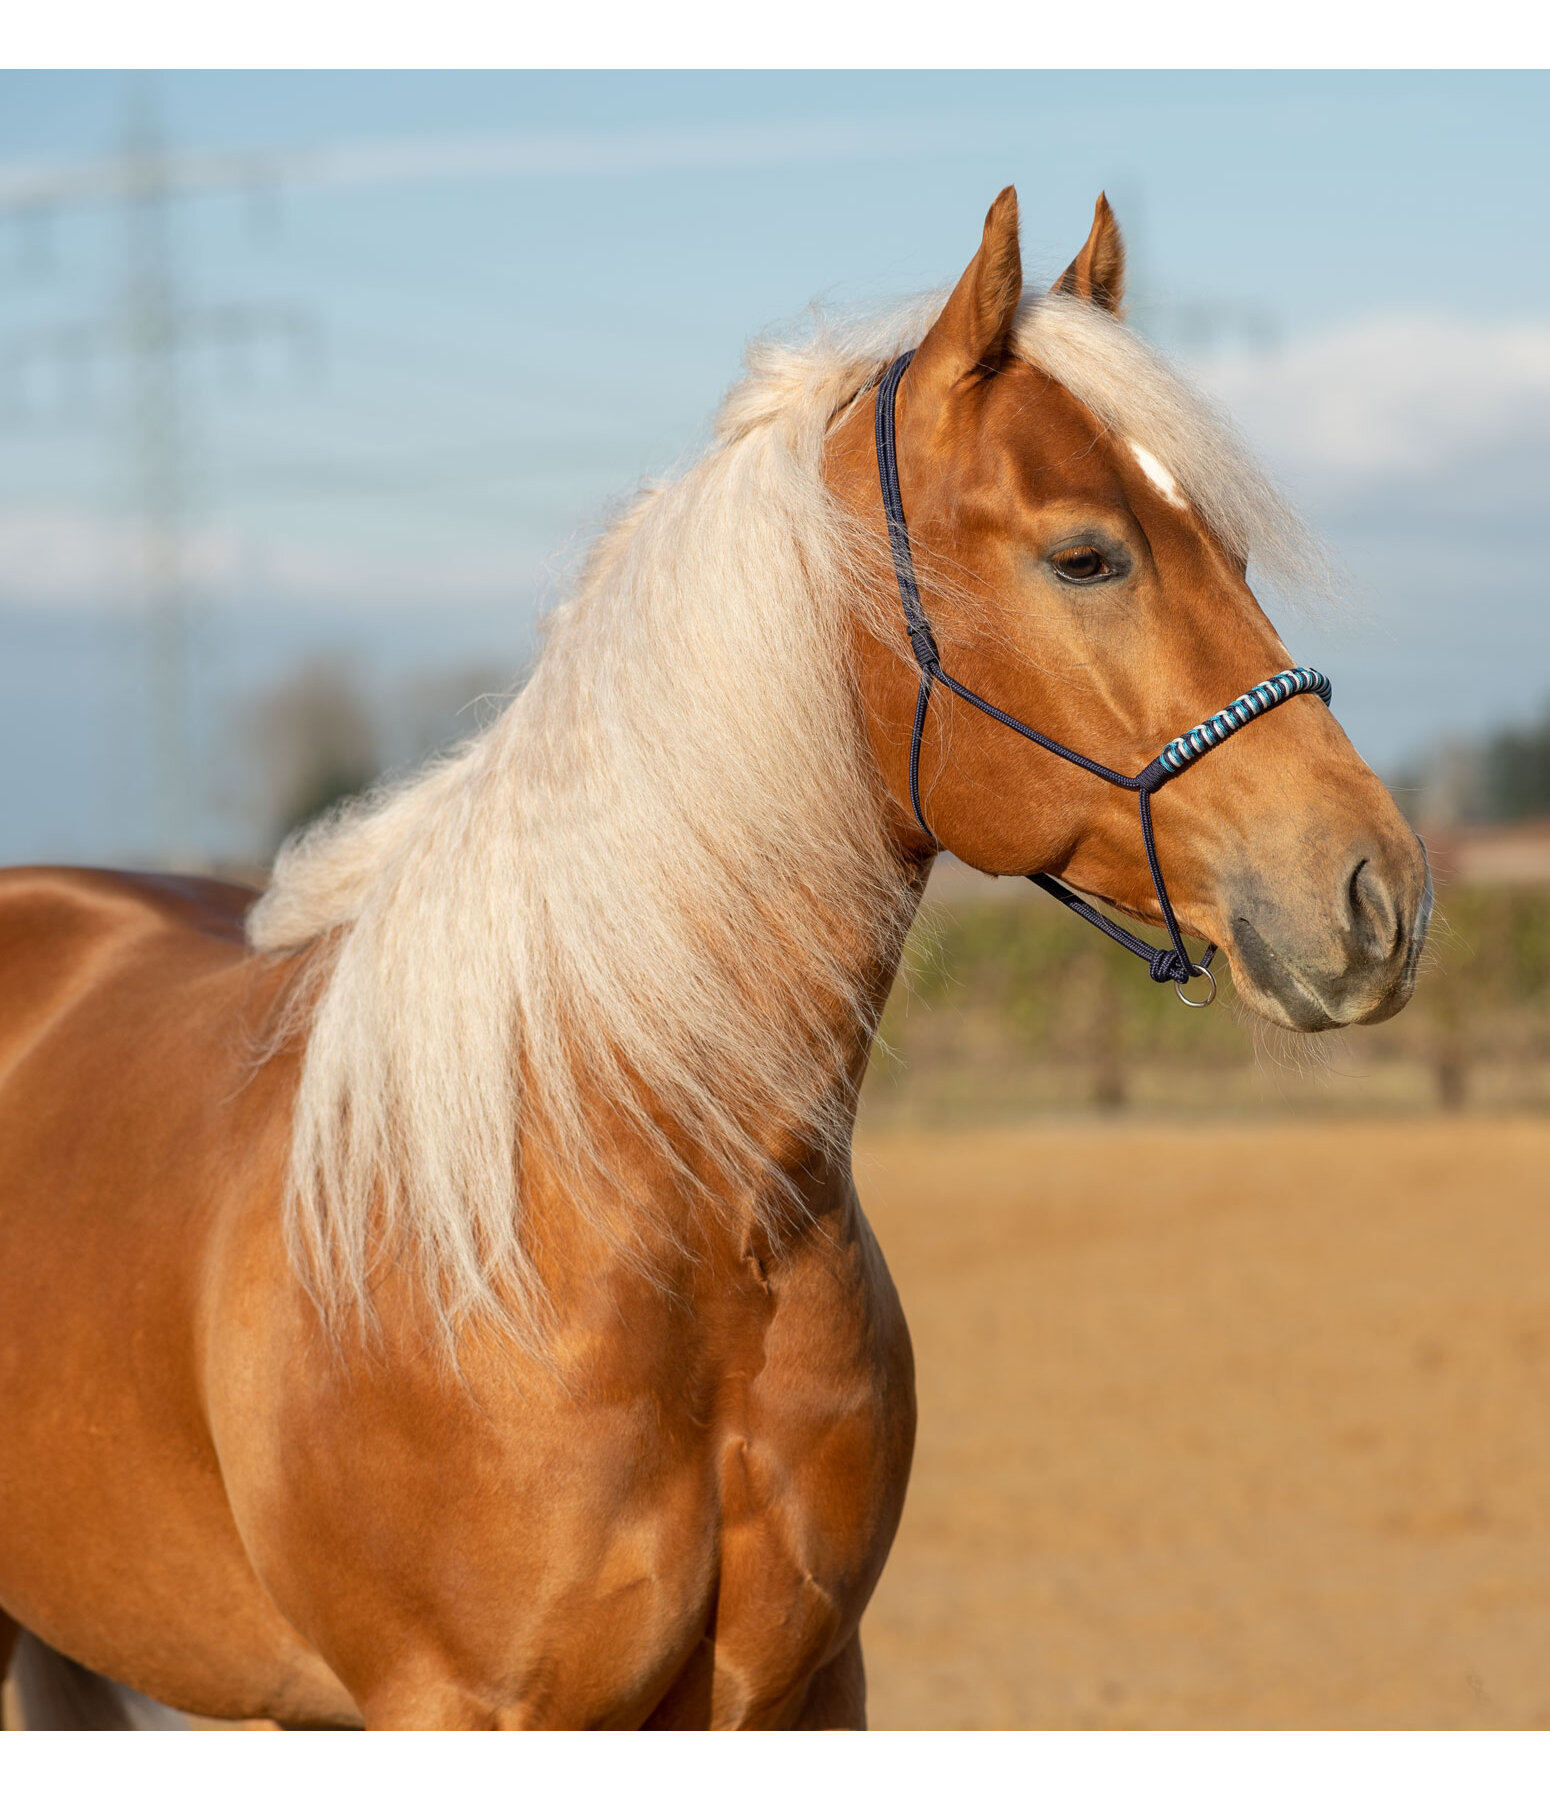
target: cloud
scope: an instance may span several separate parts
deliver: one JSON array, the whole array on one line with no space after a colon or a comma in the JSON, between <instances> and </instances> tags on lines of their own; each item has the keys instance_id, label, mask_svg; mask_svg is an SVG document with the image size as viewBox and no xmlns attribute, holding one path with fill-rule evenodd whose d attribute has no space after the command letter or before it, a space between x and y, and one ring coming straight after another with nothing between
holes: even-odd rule
<instances>
[{"instance_id":1,"label":"cloud","mask_svg":"<svg viewBox=\"0 0 1550 1800\"><path fill-rule=\"evenodd\" d=\"M1444 518L1520 515L1531 494L1537 519L1550 471L1550 321L1499 323L1408 315L1369 318L1290 343L1274 353L1233 352L1196 360L1190 365L1204 386L1224 403L1274 470L1287 480L1313 514L1351 521L1399 513L1429 512Z\"/></svg>"},{"instance_id":2,"label":"cloud","mask_svg":"<svg viewBox=\"0 0 1550 1800\"><path fill-rule=\"evenodd\" d=\"M1298 652L1335 676L1338 712L1360 748L1380 766L1395 768L1440 734L1482 732L1509 716L1533 717L1543 703L1550 667L1545 600L1546 494L1550 492L1550 321L1498 323L1395 314L1356 321L1261 354L1235 353L1192 361L1192 372L1225 407L1332 546L1350 603L1327 622L1297 627Z\"/></svg>"},{"instance_id":3,"label":"cloud","mask_svg":"<svg viewBox=\"0 0 1550 1800\"><path fill-rule=\"evenodd\" d=\"M265 151L186 151L167 154L157 168L158 182L166 191L185 193L243 191L281 185L349 187L406 181L499 177L557 177L735 166L765 166L889 156L900 141L914 149L955 146L984 135L986 115L937 114L927 117L899 114L716 123L671 128L482 134L477 136L363 141ZM124 157L0 165L0 209L21 210L131 198L144 182L144 170Z\"/></svg>"},{"instance_id":4,"label":"cloud","mask_svg":"<svg viewBox=\"0 0 1550 1800\"><path fill-rule=\"evenodd\" d=\"M0 510L0 602L15 604L101 602L137 595L144 563L144 542L132 525L106 514L64 505L34 505ZM210 573L214 545L204 541L188 547L190 572Z\"/></svg>"},{"instance_id":5,"label":"cloud","mask_svg":"<svg viewBox=\"0 0 1550 1800\"><path fill-rule=\"evenodd\" d=\"M541 572L518 549L509 555L472 549L450 555L438 545L412 553L365 551L326 541L279 541L273 535L209 526L186 533L179 553L185 584L191 596L247 601L373 607L508 603L529 608ZM135 522L77 507L37 505L0 509L0 606L133 608L144 593L145 542Z\"/></svg>"}]
</instances>

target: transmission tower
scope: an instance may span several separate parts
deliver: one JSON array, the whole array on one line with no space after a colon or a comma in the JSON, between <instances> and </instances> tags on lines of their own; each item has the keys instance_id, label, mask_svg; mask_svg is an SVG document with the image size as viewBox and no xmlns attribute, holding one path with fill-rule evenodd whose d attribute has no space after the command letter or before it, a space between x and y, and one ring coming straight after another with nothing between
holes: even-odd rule
<instances>
[{"instance_id":1,"label":"transmission tower","mask_svg":"<svg viewBox=\"0 0 1550 1800\"><path fill-rule=\"evenodd\" d=\"M104 207L118 214L123 227L122 283L115 303L105 316L45 330L9 347L13 367L37 360L66 364L108 353L125 358L129 382L129 457L139 533L139 579L145 628L146 689L158 856L167 864L186 863L195 856L194 803L189 705L188 413L182 384L185 353L209 342L236 345L279 336L301 349L312 333L302 314L286 309L240 305L194 306L184 301L172 215L174 201L191 193L263 191L296 173L294 156L173 154L163 139L151 84L142 80L132 86L119 150L112 157L31 173L0 187L0 216L38 220L74 207Z\"/></svg>"}]
</instances>

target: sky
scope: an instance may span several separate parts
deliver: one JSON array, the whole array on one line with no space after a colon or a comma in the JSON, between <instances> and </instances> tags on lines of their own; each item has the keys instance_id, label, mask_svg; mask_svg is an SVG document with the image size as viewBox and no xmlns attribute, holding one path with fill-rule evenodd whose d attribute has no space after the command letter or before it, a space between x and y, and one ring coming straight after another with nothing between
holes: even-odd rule
<instances>
[{"instance_id":1,"label":"sky","mask_svg":"<svg viewBox=\"0 0 1550 1800\"><path fill-rule=\"evenodd\" d=\"M1550 79L1540 74L1016 74L1 74L0 90L0 859L153 862L167 849L152 800L151 707L135 482L145 466L125 336L130 212L100 188L136 108L208 182L170 208L169 263L188 338L177 359L195 800L185 851L251 855L261 829L243 767L254 700L309 655L348 656L384 705L414 680L461 667L517 675L587 536L639 483L691 459L751 337L796 322L811 303L858 307L952 281L972 254L990 198L1017 183L1029 280L1052 279L1084 239L1097 191L1107 189L1131 246L1132 319L1220 398L1333 547L1348 599L1334 620L1280 620L1295 654L1333 676L1338 714L1370 762L1391 774L1440 737L1534 716L1550 693L1546 497L1550 490L1550 241L1541 186L1550 148Z\"/></svg>"}]
</instances>

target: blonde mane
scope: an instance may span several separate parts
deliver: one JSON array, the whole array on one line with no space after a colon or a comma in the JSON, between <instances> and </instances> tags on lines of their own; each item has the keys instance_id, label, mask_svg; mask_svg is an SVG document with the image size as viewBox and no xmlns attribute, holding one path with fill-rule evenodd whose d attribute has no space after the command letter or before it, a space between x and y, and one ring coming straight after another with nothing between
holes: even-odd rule
<instances>
[{"instance_id":1,"label":"blonde mane","mask_svg":"<svg viewBox=\"0 0 1550 1800\"><path fill-rule=\"evenodd\" d=\"M292 1255L328 1316L366 1312L375 1255L412 1252L444 1326L483 1312L536 1346L543 1340L543 1300L524 1233L522 1146L542 1145L546 1169L582 1210L629 1185L604 1145L643 1140L706 1205L734 1196L772 1214L787 1188L771 1149L784 1130L821 1152L845 1156L855 1101L842 1040L876 1028L869 974L900 949L917 897L889 841L886 795L866 747L853 680L852 623L880 549L843 518L821 479L826 430L922 332L941 302L935 296L871 325L817 328L803 343L755 345L703 459L674 482L646 490L599 541L571 596L550 618L533 676L491 728L419 776L350 805L286 844L247 928L256 951L310 951L289 1018L305 1039L285 1206ZM1051 296L1023 303L1015 347L1082 399L1106 427L1155 450L1224 542L1286 578L1310 573L1309 539L1223 423L1125 328L1080 302ZM893 617L870 622L907 654Z\"/></svg>"}]
</instances>

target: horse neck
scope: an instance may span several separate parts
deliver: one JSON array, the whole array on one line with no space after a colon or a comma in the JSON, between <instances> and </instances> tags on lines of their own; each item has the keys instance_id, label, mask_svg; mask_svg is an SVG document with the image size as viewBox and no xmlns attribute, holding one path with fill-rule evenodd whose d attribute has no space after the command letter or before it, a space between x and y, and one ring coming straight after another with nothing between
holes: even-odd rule
<instances>
[{"instance_id":1,"label":"horse neck","mask_svg":"<svg viewBox=\"0 0 1550 1800\"><path fill-rule=\"evenodd\" d=\"M610 1160L622 1157L635 1168L649 1193L649 1210L663 1224L683 1215L686 1169L693 1182L715 1191L735 1221L790 1219L792 1199L815 1217L829 1210L848 1192L850 1139L883 1008L897 976L907 929L912 924L929 872L929 861L909 860L900 851L900 882L907 896L905 917L897 907L866 914L862 895L847 896L834 909L846 922L839 935L814 920L815 935L827 939L821 967L807 963L799 933L782 940L781 959L792 976L785 995L787 1017L772 1009L766 1016L791 1036L825 1039L835 1068L835 1081L817 1109L775 1106L760 1110L749 1125L763 1162L742 1182L727 1183L726 1173L660 1096L644 1091L639 1095L650 1130L619 1129L617 1118L594 1120ZM845 949L835 949L836 935L845 939Z\"/></svg>"},{"instance_id":2,"label":"horse neck","mask_svg":"<svg viewBox=\"0 0 1550 1800\"><path fill-rule=\"evenodd\" d=\"M550 892L532 889L533 913L574 922L558 941L568 958L584 921L601 987L589 993L593 1042L636 1080L633 1097L651 1117L684 1120L673 1151L712 1115L741 1114L744 1129L784 1170L804 1141L847 1142L859 1081L919 892L888 824L891 809L862 726L851 633L855 596L866 584L808 451L801 455L773 431L719 447L689 478L646 503L602 549L592 575L556 627L517 723L543 783L525 786L524 855L553 876ZM596 863L599 844L610 850L606 877ZM534 1020L522 1021L530 1050Z\"/></svg>"},{"instance_id":3,"label":"horse neck","mask_svg":"<svg viewBox=\"0 0 1550 1800\"><path fill-rule=\"evenodd\" d=\"M524 1206L531 1221L540 1274L562 1317L575 1305L587 1315L602 1290L626 1308L644 1291L677 1293L697 1313L707 1296L705 1284L745 1278L750 1257L755 1267L833 1244L837 1219L854 1202L849 1143L877 1029L836 1003L824 983L800 1028L811 1029L816 1018L831 1035L843 1069L821 1128L810 1115L791 1112L762 1115L754 1129L765 1163L741 1181L731 1181L668 1109L644 1096L654 1130L648 1135L625 1125L612 1113L596 1116L598 1158L609 1170L583 1197L569 1173L558 1171L541 1134L523 1140ZM849 971L876 1021L897 974L902 947L897 943L857 961ZM925 882L925 869L908 878L916 902Z\"/></svg>"},{"instance_id":4,"label":"horse neck","mask_svg":"<svg viewBox=\"0 0 1550 1800\"><path fill-rule=\"evenodd\" d=\"M337 948L315 1007L297 1108L290 1194L293 1238L340 1272L324 1279L358 1293L382 1191L449 1311L488 1304L491 1266L522 1285L526 1243L609 1214L631 1231L652 1215L771 1213L777 1201L845 1167L860 1080L920 889L889 835L890 805L863 732L848 630L847 583L854 575L813 470L816 460L767 433L722 446L678 484L644 501L607 541L575 598L553 622L535 675L495 727L463 754L371 810L346 817L288 852L250 930L257 948L287 949L337 927Z\"/></svg>"}]
</instances>

